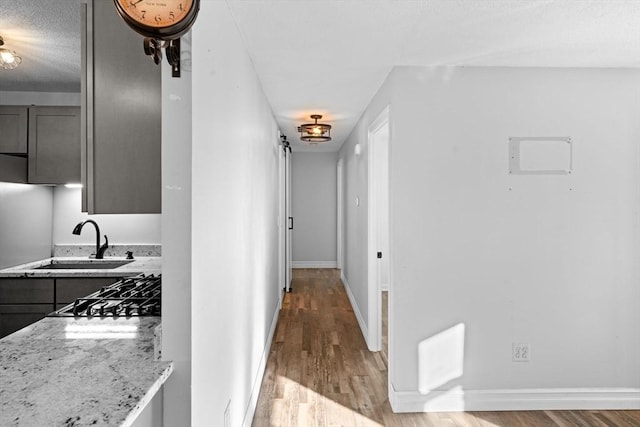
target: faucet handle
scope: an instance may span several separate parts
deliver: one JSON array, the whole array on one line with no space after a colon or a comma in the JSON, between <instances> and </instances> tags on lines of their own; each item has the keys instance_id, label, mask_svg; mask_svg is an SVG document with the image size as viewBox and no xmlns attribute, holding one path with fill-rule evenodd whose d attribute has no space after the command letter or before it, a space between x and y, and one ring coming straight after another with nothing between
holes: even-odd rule
<instances>
[{"instance_id":1,"label":"faucet handle","mask_svg":"<svg viewBox=\"0 0 640 427\"><path fill-rule=\"evenodd\" d=\"M99 259L103 259L105 251L109 247L108 244L108 239L106 235L104 235L105 239L105 243L98 249L98 253L96 254L96 258Z\"/></svg>"}]
</instances>

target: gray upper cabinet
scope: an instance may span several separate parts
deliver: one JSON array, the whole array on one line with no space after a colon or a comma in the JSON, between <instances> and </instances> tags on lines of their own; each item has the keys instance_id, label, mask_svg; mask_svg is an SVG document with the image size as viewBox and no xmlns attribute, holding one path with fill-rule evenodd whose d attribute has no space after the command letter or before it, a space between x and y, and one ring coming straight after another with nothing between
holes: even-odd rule
<instances>
[{"instance_id":1,"label":"gray upper cabinet","mask_svg":"<svg viewBox=\"0 0 640 427\"><path fill-rule=\"evenodd\" d=\"M0 106L0 153L13 154L27 154L28 111L28 107L24 106Z\"/></svg>"},{"instance_id":2,"label":"gray upper cabinet","mask_svg":"<svg viewBox=\"0 0 640 427\"><path fill-rule=\"evenodd\" d=\"M161 68L144 54L142 37L129 28L118 14L112 0L86 0L83 4L82 53L82 140L81 144L83 195L83 210L90 213L102 214L115 213L161 213Z\"/></svg>"},{"instance_id":3,"label":"gray upper cabinet","mask_svg":"<svg viewBox=\"0 0 640 427\"><path fill-rule=\"evenodd\" d=\"M80 107L61 106L59 107L29 107L28 157L28 182L36 184L53 184L80 183Z\"/></svg>"}]
</instances>

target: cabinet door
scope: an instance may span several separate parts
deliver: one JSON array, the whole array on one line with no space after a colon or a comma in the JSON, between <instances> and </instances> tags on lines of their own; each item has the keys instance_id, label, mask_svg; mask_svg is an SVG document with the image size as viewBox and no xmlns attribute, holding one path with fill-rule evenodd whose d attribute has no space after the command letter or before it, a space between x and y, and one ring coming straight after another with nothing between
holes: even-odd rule
<instances>
[{"instance_id":1,"label":"cabinet door","mask_svg":"<svg viewBox=\"0 0 640 427\"><path fill-rule=\"evenodd\" d=\"M0 154L0 182L27 183L27 158L23 156L18 156L6 154Z\"/></svg>"},{"instance_id":2,"label":"cabinet door","mask_svg":"<svg viewBox=\"0 0 640 427\"><path fill-rule=\"evenodd\" d=\"M117 13L112 1L90 0L83 8L82 53L82 71L81 75L82 101L85 107L83 115L82 158L83 164L83 208L90 213L159 213L161 208L161 68L144 54L142 37L129 28Z\"/></svg>"},{"instance_id":3,"label":"cabinet door","mask_svg":"<svg viewBox=\"0 0 640 427\"><path fill-rule=\"evenodd\" d=\"M28 179L30 183L42 184L80 183L80 107L29 107L28 162Z\"/></svg>"},{"instance_id":4,"label":"cabinet door","mask_svg":"<svg viewBox=\"0 0 640 427\"><path fill-rule=\"evenodd\" d=\"M12 333L28 325L41 319L54 310L53 299L54 301L54 284L53 279L4 278L0 280L0 338Z\"/></svg>"},{"instance_id":5,"label":"cabinet door","mask_svg":"<svg viewBox=\"0 0 640 427\"><path fill-rule=\"evenodd\" d=\"M0 280L0 304L53 304L54 300L54 279L8 278L4 278Z\"/></svg>"},{"instance_id":6,"label":"cabinet door","mask_svg":"<svg viewBox=\"0 0 640 427\"><path fill-rule=\"evenodd\" d=\"M0 153L15 154L27 154L28 111L27 106L0 106Z\"/></svg>"},{"instance_id":7,"label":"cabinet door","mask_svg":"<svg viewBox=\"0 0 640 427\"><path fill-rule=\"evenodd\" d=\"M0 338L4 337L29 325L43 318L53 311L53 304L40 304L18 305L0 305Z\"/></svg>"},{"instance_id":8,"label":"cabinet door","mask_svg":"<svg viewBox=\"0 0 640 427\"><path fill-rule=\"evenodd\" d=\"M108 278L60 278L56 279L56 300L57 308L60 308L60 305L65 305L75 301L75 299L85 297L107 285L114 283L120 279L116 277L110 277Z\"/></svg>"}]
</instances>

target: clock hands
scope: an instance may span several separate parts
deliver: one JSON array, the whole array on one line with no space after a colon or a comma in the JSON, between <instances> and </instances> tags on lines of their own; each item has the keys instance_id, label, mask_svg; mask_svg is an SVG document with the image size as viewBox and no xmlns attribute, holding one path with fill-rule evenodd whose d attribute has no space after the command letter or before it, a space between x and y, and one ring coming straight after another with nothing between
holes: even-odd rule
<instances>
[{"instance_id":1,"label":"clock hands","mask_svg":"<svg viewBox=\"0 0 640 427\"><path fill-rule=\"evenodd\" d=\"M136 5L144 0L139 0L137 1L131 1L129 2L131 6L131 7L136 8Z\"/></svg>"}]
</instances>

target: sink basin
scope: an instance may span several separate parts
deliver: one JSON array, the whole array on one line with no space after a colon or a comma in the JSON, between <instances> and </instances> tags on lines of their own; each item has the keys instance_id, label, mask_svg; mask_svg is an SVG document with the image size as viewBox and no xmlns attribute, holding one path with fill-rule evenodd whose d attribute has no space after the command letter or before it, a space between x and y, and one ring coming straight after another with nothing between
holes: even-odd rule
<instances>
[{"instance_id":1,"label":"sink basin","mask_svg":"<svg viewBox=\"0 0 640 427\"><path fill-rule=\"evenodd\" d=\"M38 269L101 269L113 269L133 262L133 260L101 260L89 259L87 260L75 260L71 261L59 260L53 260L48 264L35 268Z\"/></svg>"}]
</instances>

